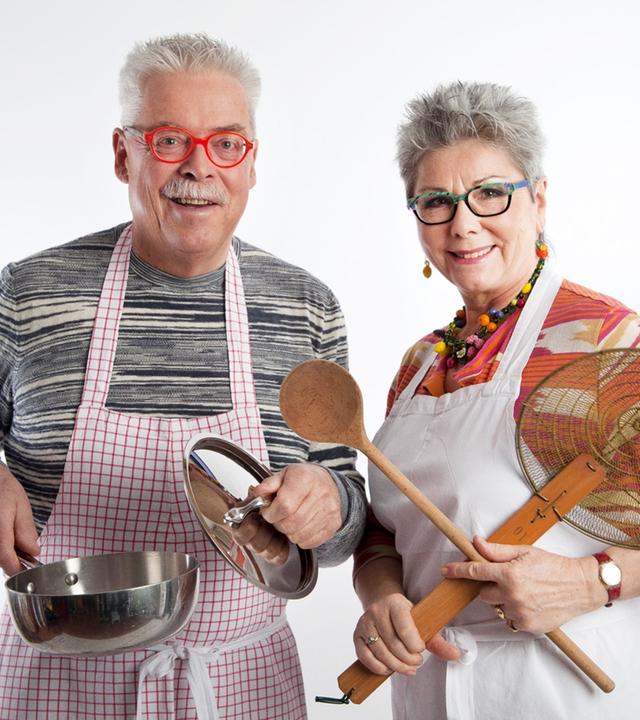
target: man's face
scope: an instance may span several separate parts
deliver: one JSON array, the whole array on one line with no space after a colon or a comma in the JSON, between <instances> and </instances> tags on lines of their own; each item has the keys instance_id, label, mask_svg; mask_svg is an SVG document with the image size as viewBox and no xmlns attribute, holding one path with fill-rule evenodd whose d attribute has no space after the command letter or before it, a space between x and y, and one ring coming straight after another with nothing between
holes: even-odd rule
<instances>
[{"instance_id":1,"label":"man's face","mask_svg":"<svg viewBox=\"0 0 640 720\"><path fill-rule=\"evenodd\" d=\"M133 218L133 248L140 257L154 266L176 276L189 277L206 273L224 265L231 237L246 205L250 188L255 184L255 148L234 168L219 168L208 159L204 148L199 144L186 160L176 163L161 162L154 157L145 141L136 135L116 129L113 136L116 176L129 185L129 197ZM202 138L218 130L235 130L252 140L248 103L243 88L237 80L222 72L208 71L201 73L164 73L151 76L143 85L142 106L133 126L145 132L162 125L181 127ZM185 204L185 196L195 195L209 199L207 204Z\"/></svg>"}]
</instances>

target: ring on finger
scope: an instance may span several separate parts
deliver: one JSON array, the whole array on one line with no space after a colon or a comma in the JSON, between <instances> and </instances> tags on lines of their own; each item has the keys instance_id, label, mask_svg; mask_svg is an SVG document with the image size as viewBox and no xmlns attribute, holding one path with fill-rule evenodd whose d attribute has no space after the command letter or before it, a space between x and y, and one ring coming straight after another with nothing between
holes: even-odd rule
<instances>
[{"instance_id":1,"label":"ring on finger","mask_svg":"<svg viewBox=\"0 0 640 720\"><path fill-rule=\"evenodd\" d=\"M513 620L506 618L506 623L509 628L512 632L519 632L519 630L515 625L513 621Z\"/></svg>"},{"instance_id":2,"label":"ring on finger","mask_svg":"<svg viewBox=\"0 0 640 720\"><path fill-rule=\"evenodd\" d=\"M504 608L502 604L495 604L494 607L496 613L499 618L504 621L507 621L506 614L505 616Z\"/></svg>"},{"instance_id":3,"label":"ring on finger","mask_svg":"<svg viewBox=\"0 0 640 720\"><path fill-rule=\"evenodd\" d=\"M378 635L369 635L367 636L362 636L362 639L366 646L374 645L373 644L378 641L379 637Z\"/></svg>"}]
</instances>

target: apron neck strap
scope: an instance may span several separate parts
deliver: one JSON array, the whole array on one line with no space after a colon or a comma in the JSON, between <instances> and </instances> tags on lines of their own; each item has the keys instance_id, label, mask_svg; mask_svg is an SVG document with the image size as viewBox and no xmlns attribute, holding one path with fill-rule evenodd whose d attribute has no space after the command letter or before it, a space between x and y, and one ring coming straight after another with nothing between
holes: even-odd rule
<instances>
[{"instance_id":1,"label":"apron neck strap","mask_svg":"<svg viewBox=\"0 0 640 720\"><path fill-rule=\"evenodd\" d=\"M491 383L498 382L503 378L520 378L526 364L534 348L546 317L561 285L562 279L555 269L553 260L549 258L535 285L531 298L525 305L518 318L507 347ZM422 364L396 402L392 411L399 412L414 396L427 371L434 361L436 354L432 348L426 355Z\"/></svg>"},{"instance_id":2,"label":"apron neck strap","mask_svg":"<svg viewBox=\"0 0 640 720\"><path fill-rule=\"evenodd\" d=\"M548 258L532 292L532 296L522 309L506 349L501 359L493 379L498 381L503 377L515 378L520 379L526 365L534 349L546 318L561 286L562 279L555 269L552 257Z\"/></svg>"},{"instance_id":3,"label":"apron neck strap","mask_svg":"<svg viewBox=\"0 0 640 720\"><path fill-rule=\"evenodd\" d=\"M127 282L132 235L132 226L128 225L122 232L114 248L103 284L96 311L86 367L82 400L99 405L104 405L107 396L116 348L120 322Z\"/></svg>"},{"instance_id":4,"label":"apron neck strap","mask_svg":"<svg viewBox=\"0 0 640 720\"><path fill-rule=\"evenodd\" d=\"M225 267L225 317L230 385L233 404L234 408L256 405L256 401L251 354L248 317L243 285L238 260L231 242Z\"/></svg>"},{"instance_id":5,"label":"apron neck strap","mask_svg":"<svg viewBox=\"0 0 640 720\"><path fill-rule=\"evenodd\" d=\"M133 227L129 224L122 232L114 248L103 284L96 311L86 368L83 395L83 402L104 406L107 399L116 350L120 323L128 279ZM225 315L230 387L232 404L236 408L256 404L247 312L243 285L237 258L231 241L225 268Z\"/></svg>"}]
</instances>

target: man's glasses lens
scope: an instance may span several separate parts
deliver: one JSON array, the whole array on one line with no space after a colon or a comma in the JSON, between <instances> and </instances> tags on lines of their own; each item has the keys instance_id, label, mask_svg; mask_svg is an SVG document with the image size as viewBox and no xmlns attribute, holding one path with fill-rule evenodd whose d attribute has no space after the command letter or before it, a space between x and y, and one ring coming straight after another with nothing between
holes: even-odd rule
<instances>
[{"instance_id":1,"label":"man's glasses lens","mask_svg":"<svg viewBox=\"0 0 640 720\"><path fill-rule=\"evenodd\" d=\"M242 136L234 134L227 134L221 133L215 135L209 139L208 146L209 153L221 166L234 164L240 160L244 155L246 151L246 144Z\"/></svg>"},{"instance_id":2,"label":"man's glasses lens","mask_svg":"<svg viewBox=\"0 0 640 720\"><path fill-rule=\"evenodd\" d=\"M444 192L434 192L421 195L414 199L413 209L421 220L428 224L438 224L451 220L455 212L456 203L464 200L473 213L479 216L488 216L497 215L505 212L509 205L510 197L514 190L513 183L492 183L473 188L466 196L461 198Z\"/></svg>"},{"instance_id":3,"label":"man's glasses lens","mask_svg":"<svg viewBox=\"0 0 640 720\"><path fill-rule=\"evenodd\" d=\"M170 162L179 162L183 160L192 152L193 140L189 134L177 128L159 128L152 133L150 138L154 153L161 159ZM247 151L247 145L243 135L231 132L219 132L211 135L207 140L207 151L210 158L213 162L221 167L231 166L236 164L243 158Z\"/></svg>"}]
</instances>

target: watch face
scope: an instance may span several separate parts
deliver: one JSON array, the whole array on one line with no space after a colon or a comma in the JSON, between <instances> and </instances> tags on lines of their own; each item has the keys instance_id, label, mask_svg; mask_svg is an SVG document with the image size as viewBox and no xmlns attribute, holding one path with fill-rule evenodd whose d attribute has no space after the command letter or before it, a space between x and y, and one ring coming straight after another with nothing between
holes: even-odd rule
<instances>
[{"instance_id":1,"label":"watch face","mask_svg":"<svg viewBox=\"0 0 640 720\"><path fill-rule=\"evenodd\" d=\"M621 572L619 567L613 562L605 562L600 567L600 577L605 584L611 587L621 584Z\"/></svg>"}]
</instances>

